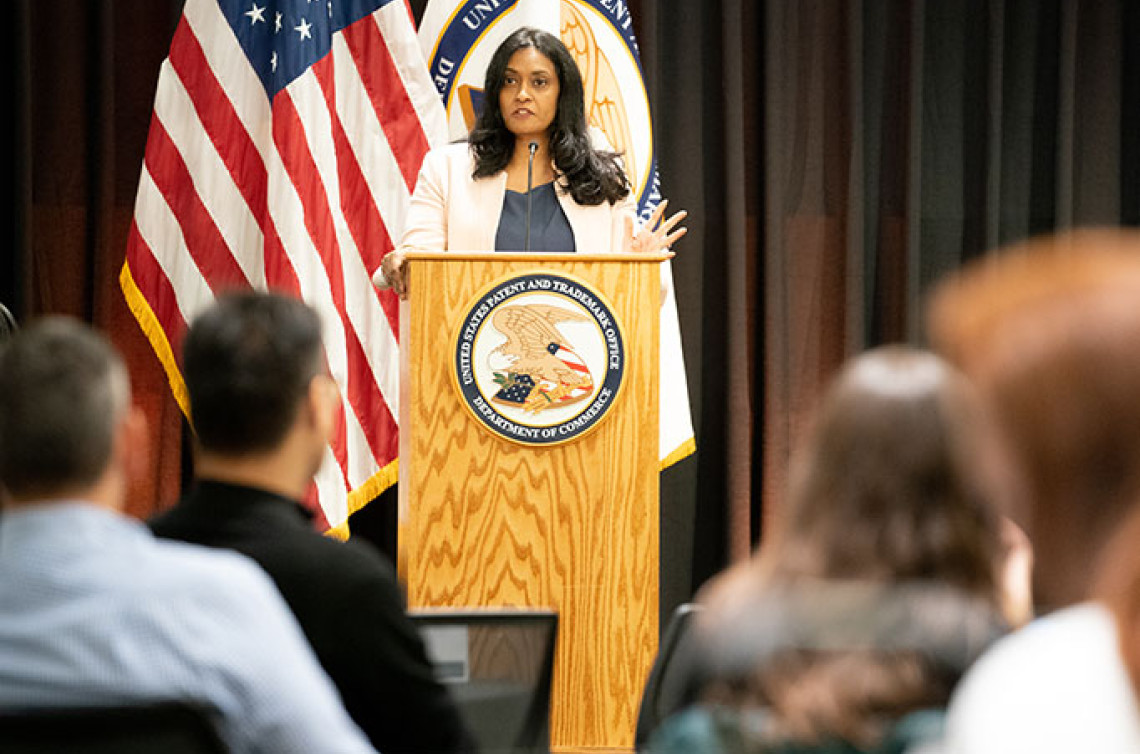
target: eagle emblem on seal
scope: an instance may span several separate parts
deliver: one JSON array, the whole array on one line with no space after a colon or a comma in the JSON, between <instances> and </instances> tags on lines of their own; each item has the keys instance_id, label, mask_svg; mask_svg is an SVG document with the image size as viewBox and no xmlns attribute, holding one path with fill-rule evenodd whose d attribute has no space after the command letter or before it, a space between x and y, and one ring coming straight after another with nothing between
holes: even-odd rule
<instances>
[{"instance_id":1,"label":"eagle emblem on seal","mask_svg":"<svg viewBox=\"0 0 1140 754\"><path fill-rule=\"evenodd\" d=\"M589 316L556 306L535 303L500 307L492 316L491 325L507 339L489 354L488 361L499 389L491 398L493 402L537 413L550 408L570 405L589 398L594 393L595 383L589 369L557 326L563 322L590 321Z\"/></svg>"}]
</instances>

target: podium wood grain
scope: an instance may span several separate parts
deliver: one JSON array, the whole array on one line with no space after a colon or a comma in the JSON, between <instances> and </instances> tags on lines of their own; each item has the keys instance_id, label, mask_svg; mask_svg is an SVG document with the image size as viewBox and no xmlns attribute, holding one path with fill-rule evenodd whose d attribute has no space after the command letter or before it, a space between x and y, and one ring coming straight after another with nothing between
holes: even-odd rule
<instances>
[{"instance_id":1,"label":"podium wood grain","mask_svg":"<svg viewBox=\"0 0 1140 754\"><path fill-rule=\"evenodd\" d=\"M409 256L411 299L404 311L401 349L405 364L402 415L400 565L411 607L502 606L554 607L561 614L552 701L551 742L554 750L631 749L642 687L657 649L659 551L657 350L660 284L658 264L630 255L583 255L426 254ZM608 414L588 436L555 447L525 447L489 434L461 403L451 377L456 330L477 294L502 277L540 269L576 277L603 295L623 330L627 358L624 384Z\"/></svg>"}]
</instances>

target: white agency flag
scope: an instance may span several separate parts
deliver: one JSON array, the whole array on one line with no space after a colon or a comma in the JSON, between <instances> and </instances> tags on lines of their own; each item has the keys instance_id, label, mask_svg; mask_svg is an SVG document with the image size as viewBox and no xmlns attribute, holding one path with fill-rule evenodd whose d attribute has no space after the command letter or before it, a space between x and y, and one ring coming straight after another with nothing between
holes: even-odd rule
<instances>
[{"instance_id":1,"label":"white agency flag","mask_svg":"<svg viewBox=\"0 0 1140 754\"><path fill-rule=\"evenodd\" d=\"M588 124L604 133L611 147L622 154L643 219L650 215L661 199L650 111L629 10L624 0L429 0L418 33L431 78L445 103L450 139L465 138L482 104L482 90L487 64L498 45L519 26L534 26L558 35L577 61L583 77ZM661 308L660 343L660 457L662 469L694 452L695 445L670 263L661 264L662 283L668 294Z\"/></svg>"}]
</instances>

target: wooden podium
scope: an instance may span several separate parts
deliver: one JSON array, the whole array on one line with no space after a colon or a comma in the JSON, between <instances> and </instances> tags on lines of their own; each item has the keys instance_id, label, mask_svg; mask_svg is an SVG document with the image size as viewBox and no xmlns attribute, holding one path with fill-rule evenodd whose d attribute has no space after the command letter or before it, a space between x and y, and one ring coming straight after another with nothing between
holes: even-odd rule
<instances>
[{"instance_id":1,"label":"wooden podium","mask_svg":"<svg viewBox=\"0 0 1140 754\"><path fill-rule=\"evenodd\" d=\"M398 562L411 607L540 607L557 609L560 619L551 708L551 745L555 751L631 750L642 688L657 650L659 555L658 345L661 254L408 253L409 299L401 305L401 380ZM569 291L567 309L576 302L603 319L575 326L598 329L604 339L619 331L624 349L620 386L598 421L577 437L565 439L551 428L540 432L553 440L537 445L497 435L460 388L471 351L464 342L477 330L505 342L506 336L491 329L496 306L542 301L540 285ZM581 414L557 427L581 427L601 398L562 409L564 415ZM533 414L517 408L502 410L525 429ZM613 342L609 351L605 385L616 372ZM470 361L476 371L483 362L477 343ZM596 396L605 390L601 375L594 375ZM607 329L604 311L610 312L616 327ZM503 371L495 379L514 379L516 374ZM521 294L529 285L537 288L529 298ZM478 395L474 402L490 415Z\"/></svg>"}]
</instances>

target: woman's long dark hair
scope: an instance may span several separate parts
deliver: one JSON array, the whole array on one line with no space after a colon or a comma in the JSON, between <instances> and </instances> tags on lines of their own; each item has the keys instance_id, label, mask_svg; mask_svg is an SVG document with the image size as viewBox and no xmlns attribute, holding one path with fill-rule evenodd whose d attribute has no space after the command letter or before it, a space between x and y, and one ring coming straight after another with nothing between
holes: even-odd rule
<instances>
[{"instance_id":1,"label":"woman's long dark hair","mask_svg":"<svg viewBox=\"0 0 1140 754\"><path fill-rule=\"evenodd\" d=\"M583 83L576 62L559 39L552 34L529 27L522 27L510 35L496 50L486 70L484 106L469 136L470 148L475 160L474 178L488 177L506 168L515 147L515 136L506 127L500 107L500 95L509 58L520 48L533 47L552 62L557 72L560 89L556 114L551 126L549 146L556 168L560 172L562 186L578 204L592 206L607 202L612 204L630 194L630 184L616 153L595 150L590 142L586 124Z\"/></svg>"}]
</instances>

